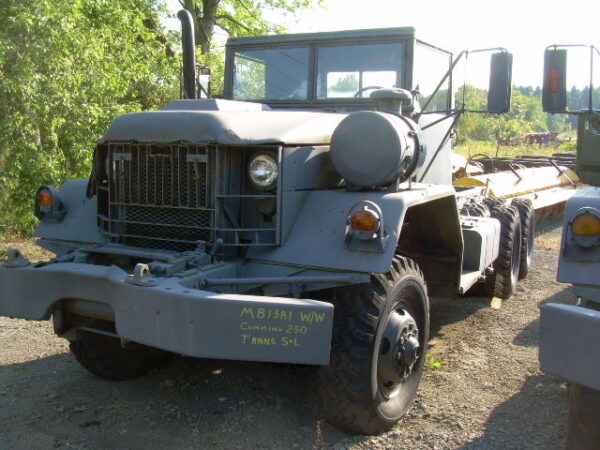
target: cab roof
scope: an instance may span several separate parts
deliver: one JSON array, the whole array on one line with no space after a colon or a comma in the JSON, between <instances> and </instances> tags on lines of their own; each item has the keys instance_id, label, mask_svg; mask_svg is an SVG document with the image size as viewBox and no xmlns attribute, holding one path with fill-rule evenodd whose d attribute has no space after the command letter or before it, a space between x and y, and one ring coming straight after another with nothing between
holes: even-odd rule
<instances>
[{"instance_id":1,"label":"cab roof","mask_svg":"<svg viewBox=\"0 0 600 450\"><path fill-rule=\"evenodd\" d=\"M328 41L348 41L356 39L373 38L373 39L382 38L398 37L405 38L414 38L415 34L415 27L395 27L391 28L365 29L327 32L287 34L243 37L234 37L227 40L227 46L249 46L271 44L288 44L292 43L296 44Z\"/></svg>"}]
</instances>

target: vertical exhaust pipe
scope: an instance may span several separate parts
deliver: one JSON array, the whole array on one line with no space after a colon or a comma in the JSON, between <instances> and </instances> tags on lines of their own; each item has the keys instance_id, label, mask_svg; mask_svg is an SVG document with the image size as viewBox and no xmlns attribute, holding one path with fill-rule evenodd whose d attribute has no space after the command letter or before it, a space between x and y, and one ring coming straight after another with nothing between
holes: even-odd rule
<instances>
[{"instance_id":1,"label":"vertical exhaust pipe","mask_svg":"<svg viewBox=\"0 0 600 450\"><path fill-rule=\"evenodd\" d=\"M182 43L183 65L183 97L187 99L196 99L195 86L195 42L193 20L189 11L182 9L177 14L182 26Z\"/></svg>"}]
</instances>

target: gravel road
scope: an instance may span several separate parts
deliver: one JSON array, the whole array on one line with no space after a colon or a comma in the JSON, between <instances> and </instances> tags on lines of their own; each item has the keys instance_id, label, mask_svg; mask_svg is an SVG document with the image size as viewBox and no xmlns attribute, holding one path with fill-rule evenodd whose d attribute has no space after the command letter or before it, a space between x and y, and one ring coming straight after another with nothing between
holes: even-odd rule
<instances>
[{"instance_id":1,"label":"gravel road","mask_svg":"<svg viewBox=\"0 0 600 450\"><path fill-rule=\"evenodd\" d=\"M377 437L347 435L327 425L320 417L316 395L317 379L314 367L195 359L175 356L164 366L141 379L123 382L108 382L93 376L80 367L68 350L67 342L53 335L50 324L0 318L0 448L48 449L54 448L101 449L225 448L230 449L348 448L467 449L551 449L564 447L566 410L568 402L566 384L558 378L540 372L537 357L539 305L549 300L571 301L570 288L555 281L560 229L560 222L547 223L538 237L534 265L528 279L520 284L515 297L501 304L482 298L432 299L432 336L427 365L415 405L409 413L391 432Z\"/></svg>"}]
</instances>

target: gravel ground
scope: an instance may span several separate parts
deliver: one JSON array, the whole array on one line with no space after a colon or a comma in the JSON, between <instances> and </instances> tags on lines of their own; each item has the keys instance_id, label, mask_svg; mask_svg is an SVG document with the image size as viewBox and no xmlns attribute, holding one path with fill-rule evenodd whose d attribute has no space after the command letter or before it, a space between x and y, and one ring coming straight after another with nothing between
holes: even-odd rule
<instances>
[{"instance_id":1,"label":"gravel ground","mask_svg":"<svg viewBox=\"0 0 600 450\"><path fill-rule=\"evenodd\" d=\"M555 281L561 222L547 223L538 237L534 265L528 279L520 284L515 297L502 303L481 298L432 299L432 336L427 365L415 405L406 417L391 431L378 437L348 435L330 427L320 417L316 395L317 379L314 367L195 359L175 356L163 367L138 380L122 382L108 382L93 376L80 367L68 350L67 342L54 336L50 324L0 318L0 448L46 449L51 448L101 449L224 448L319 448L502 449L563 448L566 431L567 387L562 380L539 371L537 356L539 305L549 300L571 301L570 288Z\"/></svg>"}]
</instances>

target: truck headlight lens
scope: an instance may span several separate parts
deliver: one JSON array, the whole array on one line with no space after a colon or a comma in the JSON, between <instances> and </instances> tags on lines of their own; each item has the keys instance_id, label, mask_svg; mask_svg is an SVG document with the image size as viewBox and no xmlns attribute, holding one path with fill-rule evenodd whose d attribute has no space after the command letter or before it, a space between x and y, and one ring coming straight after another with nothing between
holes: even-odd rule
<instances>
[{"instance_id":1,"label":"truck headlight lens","mask_svg":"<svg viewBox=\"0 0 600 450\"><path fill-rule=\"evenodd\" d=\"M600 235L600 219L594 215L590 213L586 212L578 216L573 220L572 224L572 228L573 234L577 235L586 236L593 236Z\"/></svg>"},{"instance_id":2,"label":"truck headlight lens","mask_svg":"<svg viewBox=\"0 0 600 450\"><path fill-rule=\"evenodd\" d=\"M248 175L253 185L260 190L268 190L272 189L276 186L278 175L278 165L275 156L269 153L258 153L252 157L248 165Z\"/></svg>"}]
</instances>

